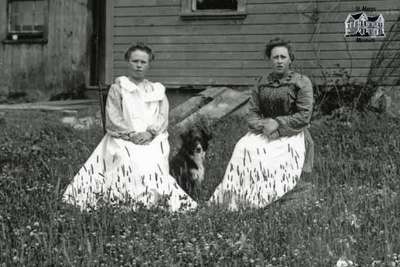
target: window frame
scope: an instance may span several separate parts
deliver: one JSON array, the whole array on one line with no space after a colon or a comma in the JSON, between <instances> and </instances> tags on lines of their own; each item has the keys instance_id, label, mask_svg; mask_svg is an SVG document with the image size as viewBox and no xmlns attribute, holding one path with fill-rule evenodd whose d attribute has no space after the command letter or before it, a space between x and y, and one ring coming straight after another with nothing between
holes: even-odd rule
<instances>
[{"instance_id":1,"label":"window frame","mask_svg":"<svg viewBox=\"0 0 400 267\"><path fill-rule=\"evenodd\" d=\"M11 44L16 43L47 43L48 29L48 18L49 0L39 0L44 2L43 11L43 28L41 31L33 32L14 31L11 28L12 21L11 6L13 2L35 2L38 0L7 0L7 30L6 39L2 42Z\"/></svg>"},{"instance_id":2,"label":"window frame","mask_svg":"<svg viewBox=\"0 0 400 267\"><path fill-rule=\"evenodd\" d=\"M214 19L243 19L247 16L246 9L246 0L237 0L237 10L214 9L204 10L195 10L195 0L181 0L181 10L180 17L184 20L191 20Z\"/></svg>"}]
</instances>

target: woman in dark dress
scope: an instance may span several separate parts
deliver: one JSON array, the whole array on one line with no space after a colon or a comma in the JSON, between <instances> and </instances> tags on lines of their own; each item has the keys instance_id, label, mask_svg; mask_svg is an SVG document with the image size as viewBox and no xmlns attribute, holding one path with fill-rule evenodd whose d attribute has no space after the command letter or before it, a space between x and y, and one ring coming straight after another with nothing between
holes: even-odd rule
<instances>
[{"instance_id":1,"label":"woman in dark dress","mask_svg":"<svg viewBox=\"0 0 400 267\"><path fill-rule=\"evenodd\" d=\"M249 113L247 119L249 127L249 132L239 140L236 145L222 181L218 186L209 201L210 204L215 204L233 210L241 208L262 208L281 197L295 186L299 179L302 171L311 172L313 157L313 143L308 130L313 108L313 91L312 84L309 78L290 69L294 58L293 52L289 43L278 38L272 40L267 44L265 53L271 62L274 71L261 79L257 86L253 89L250 101Z\"/></svg>"}]
</instances>

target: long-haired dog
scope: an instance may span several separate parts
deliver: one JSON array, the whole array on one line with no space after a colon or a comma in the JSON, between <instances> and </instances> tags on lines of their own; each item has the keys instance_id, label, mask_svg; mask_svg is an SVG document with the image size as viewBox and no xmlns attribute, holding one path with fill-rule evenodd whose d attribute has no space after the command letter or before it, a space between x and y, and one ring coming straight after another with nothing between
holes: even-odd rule
<instances>
[{"instance_id":1,"label":"long-haired dog","mask_svg":"<svg viewBox=\"0 0 400 267\"><path fill-rule=\"evenodd\" d=\"M182 144L177 154L171 159L170 166L171 175L176 178L177 181L181 188L191 196L197 196L201 185L204 179L204 174L205 170L204 165L205 157L209 141L211 138L211 133L203 127L195 126L180 136L181 138Z\"/></svg>"}]
</instances>

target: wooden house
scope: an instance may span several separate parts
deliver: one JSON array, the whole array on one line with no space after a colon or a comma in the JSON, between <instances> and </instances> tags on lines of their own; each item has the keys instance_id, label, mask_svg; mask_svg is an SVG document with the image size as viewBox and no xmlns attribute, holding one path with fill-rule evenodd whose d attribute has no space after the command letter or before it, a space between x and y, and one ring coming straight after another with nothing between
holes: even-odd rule
<instances>
[{"instance_id":1,"label":"wooden house","mask_svg":"<svg viewBox=\"0 0 400 267\"><path fill-rule=\"evenodd\" d=\"M5 92L21 91L49 95L59 92L95 86L100 82L111 83L117 75L124 75L126 64L123 59L123 53L133 42L142 41L147 43L155 50L156 57L149 75L151 80L163 82L168 88L202 88L210 85L217 86L247 87L253 85L259 76L267 74L271 69L264 55L265 44L272 38L279 37L292 41L296 57L293 68L311 77L315 83L322 82L342 68L350 72L351 77L364 82L368 76L385 75L381 81L386 84L399 84L399 66L392 62L382 65L387 60L398 57L400 42L399 33L400 0L231 0L13 0L2 0L0 4L0 95ZM349 14L365 11L370 16L381 16L385 23L384 35L374 39L351 37L346 37L345 21ZM380 71L371 72L373 66Z\"/></svg>"},{"instance_id":2,"label":"wooden house","mask_svg":"<svg viewBox=\"0 0 400 267\"><path fill-rule=\"evenodd\" d=\"M20 92L26 92L34 98L44 99L61 92L83 90L90 85L96 85L99 79L104 79L104 62L105 0L1 0L0 6L0 94Z\"/></svg>"},{"instance_id":3,"label":"wooden house","mask_svg":"<svg viewBox=\"0 0 400 267\"><path fill-rule=\"evenodd\" d=\"M114 77L124 74L125 66L123 59L123 53L132 42L145 41L155 50L156 56L150 76L152 80L160 81L170 87L187 87L212 85L245 86L252 85L260 75L270 72L270 67L264 56L265 43L276 36L292 41L295 51L294 68L312 78L315 83L320 83L340 70L347 70L352 78L365 83L369 74L372 78L378 72L371 71L372 67L377 67L376 60L377 55L383 56L381 48L385 50L384 57L389 58L399 53L400 45L399 33L393 37L399 29L400 6L399 0L264 0L117 0L107 2L106 59L106 81L111 82ZM385 35L373 39L369 38L346 37L345 21L349 14L356 13L364 10L370 16L381 16L385 23ZM388 68L385 79L380 80L386 84L398 84L400 79L400 70L395 71L395 66L389 64L378 67Z\"/></svg>"}]
</instances>

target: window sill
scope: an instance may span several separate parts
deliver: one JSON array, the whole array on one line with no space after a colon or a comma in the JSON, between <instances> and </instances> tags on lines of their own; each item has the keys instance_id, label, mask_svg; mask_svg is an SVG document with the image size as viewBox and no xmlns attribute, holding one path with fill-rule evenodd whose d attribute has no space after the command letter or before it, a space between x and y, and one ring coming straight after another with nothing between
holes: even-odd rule
<instances>
[{"instance_id":1,"label":"window sill","mask_svg":"<svg viewBox=\"0 0 400 267\"><path fill-rule=\"evenodd\" d=\"M207 10L207 11L184 12L183 11L180 15L180 16L182 20L195 20L212 19L217 20L222 19L220 20L229 19L242 19L246 18L247 14L246 12L230 11L211 11Z\"/></svg>"},{"instance_id":2,"label":"window sill","mask_svg":"<svg viewBox=\"0 0 400 267\"><path fill-rule=\"evenodd\" d=\"M15 40L5 39L1 42L4 44L47 44L48 42L48 40L43 38L37 38L33 39L21 39Z\"/></svg>"}]
</instances>

